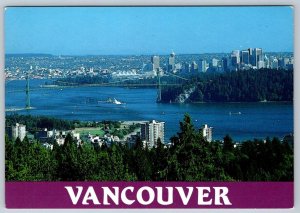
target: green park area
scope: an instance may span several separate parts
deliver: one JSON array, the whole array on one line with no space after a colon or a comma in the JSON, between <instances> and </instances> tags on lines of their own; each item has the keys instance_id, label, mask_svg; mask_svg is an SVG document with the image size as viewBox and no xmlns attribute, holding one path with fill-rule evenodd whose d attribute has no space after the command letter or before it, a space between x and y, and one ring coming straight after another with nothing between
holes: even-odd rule
<instances>
[{"instance_id":1,"label":"green park area","mask_svg":"<svg viewBox=\"0 0 300 213\"><path fill-rule=\"evenodd\" d=\"M93 135L97 135L101 137L103 137L105 133L104 130L103 130L98 127L85 127L81 128L75 128L75 131L78 133L80 133L80 135L86 135L90 134Z\"/></svg>"}]
</instances>

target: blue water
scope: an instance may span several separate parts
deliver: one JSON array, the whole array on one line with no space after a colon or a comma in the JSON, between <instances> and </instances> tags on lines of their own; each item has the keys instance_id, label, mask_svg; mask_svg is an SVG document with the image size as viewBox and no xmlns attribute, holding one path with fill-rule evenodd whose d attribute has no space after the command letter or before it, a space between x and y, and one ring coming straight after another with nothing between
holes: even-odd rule
<instances>
[{"instance_id":1,"label":"blue water","mask_svg":"<svg viewBox=\"0 0 300 213\"><path fill-rule=\"evenodd\" d=\"M48 89L40 88L39 85L44 84L44 80L31 80L30 85L33 90L30 95L31 105L34 109L30 110L30 114L35 115L46 115L64 119L75 120L75 119L87 121L116 120L124 121L129 120L157 120L165 122L165 135L167 140L179 130L179 121L183 120L183 116L186 112L190 114L196 127L199 127L205 123L213 127L213 139L222 139L226 134L230 134L235 140L239 141L247 139L271 137L277 136L281 138L285 135L293 132L293 103L210 103L188 104L166 104L156 103L156 90L149 88L132 89L116 87L80 87L57 89ZM24 108L26 99L25 92L26 81L17 80L6 83L6 109L17 108ZM119 105L100 103L110 97L114 98L127 104ZM16 112L22 114L28 114L24 109Z\"/></svg>"}]
</instances>

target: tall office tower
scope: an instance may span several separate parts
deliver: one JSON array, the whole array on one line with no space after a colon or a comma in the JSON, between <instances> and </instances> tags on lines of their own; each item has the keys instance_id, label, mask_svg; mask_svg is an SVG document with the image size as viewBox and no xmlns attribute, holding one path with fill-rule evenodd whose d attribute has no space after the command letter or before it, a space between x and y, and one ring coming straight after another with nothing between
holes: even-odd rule
<instances>
[{"instance_id":1,"label":"tall office tower","mask_svg":"<svg viewBox=\"0 0 300 213\"><path fill-rule=\"evenodd\" d=\"M150 147L157 146L157 141L159 137L161 141L163 144L164 142L164 126L165 122L160 122L153 120L152 121L143 123L141 125L141 139L149 144Z\"/></svg>"},{"instance_id":2,"label":"tall office tower","mask_svg":"<svg viewBox=\"0 0 300 213\"><path fill-rule=\"evenodd\" d=\"M213 141L212 140L212 127L208 127L208 126L206 123L204 126L203 124L201 131L202 129L202 134L205 139L209 142Z\"/></svg>"},{"instance_id":3,"label":"tall office tower","mask_svg":"<svg viewBox=\"0 0 300 213\"><path fill-rule=\"evenodd\" d=\"M262 61L263 61L263 53L262 48L256 48L257 62L258 63Z\"/></svg>"},{"instance_id":4,"label":"tall office tower","mask_svg":"<svg viewBox=\"0 0 300 213\"><path fill-rule=\"evenodd\" d=\"M250 65L255 66L255 62L253 54L253 50L254 52L253 48L248 48L249 56L249 64L252 64Z\"/></svg>"},{"instance_id":5,"label":"tall office tower","mask_svg":"<svg viewBox=\"0 0 300 213\"><path fill-rule=\"evenodd\" d=\"M286 57L283 59L283 68L286 69L288 64L290 63L290 59Z\"/></svg>"},{"instance_id":6,"label":"tall office tower","mask_svg":"<svg viewBox=\"0 0 300 213\"><path fill-rule=\"evenodd\" d=\"M19 137L19 138L22 142L26 135L26 126L18 123L17 122L15 126L12 126L12 138L15 139L18 137Z\"/></svg>"},{"instance_id":7,"label":"tall office tower","mask_svg":"<svg viewBox=\"0 0 300 213\"><path fill-rule=\"evenodd\" d=\"M153 70L157 71L159 69L160 65L160 61L159 56L152 56L151 58L151 62L153 66Z\"/></svg>"},{"instance_id":8,"label":"tall office tower","mask_svg":"<svg viewBox=\"0 0 300 213\"><path fill-rule=\"evenodd\" d=\"M170 72L174 72L175 70L175 54L172 50L172 52L169 57L168 62L168 71Z\"/></svg>"},{"instance_id":9,"label":"tall office tower","mask_svg":"<svg viewBox=\"0 0 300 213\"><path fill-rule=\"evenodd\" d=\"M238 50L233 50L231 55L236 57L237 58L237 62L239 65L240 61L240 51Z\"/></svg>"},{"instance_id":10,"label":"tall office tower","mask_svg":"<svg viewBox=\"0 0 300 213\"><path fill-rule=\"evenodd\" d=\"M278 69L278 60L279 59L275 58L271 61L270 66L270 68L273 69Z\"/></svg>"},{"instance_id":11,"label":"tall office tower","mask_svg":"<svg viewBox=\"0 0 300 213\"><path fill-rule=\"evenodd\" d=\"M241 51L241 63L245 65L245 64L249 64L249 51L248 50L245 50Z\"/></svg>"},{"instance_id":12,"label":"tall office tower","mask_svg":"<svg viewBox=\"0 0 300 213\"><path fill-rule=\"evenodd\" d=\"M240 61L240 51L238 50L234 50L233 52L232 50L231 59L231 70L237 70L239 69Z\"/></svg>"},{"instance_id":13,"label":"tall office tower","mask_svg":"<svg viewBox=\"0 0 300 213\"><path fill-rule=\"evenodd\" d=\"M196 62L194 60L191 65L191 72L198 72L198 66Z\"/></svg>"},{"instance_id":14,"label":"tall office tower","mask_svg":"<svg viewBox=\"0 0 300 213\"><path fill-rule=\"evenodd\" d=\"M212 66L214 67L218 67L219 61L218 59L213 58L212 61Z\"/></svg>"},{"instance_id":15,"label":"tall office tower","mask_svg":"<svg viewBox=\"0 0 300 213\"><path fill-rule=\"evenodd\" d=\"M266 56L268 55L264 55L264 67L266 68L270 68L270 61L268 57Z\"/></svg>"},{"instance_id":16,"label":"tall office tower","mask_svg":"<svg viewBox=\"0 0 300 213\"><path fill-rule=\"evenodd\" d=\"M206 60L200 59L199 61L198 70L201 72L206 72Z\"/></svg>"},{"instance_id":17,"label":"tall office tower","mask_svg":"<svg viewBox=\"0 0 300 213\"><path fill-rule=\"evenodd\" d=\"M252 66L258 67L258 65L259 61L263 61L263 53L261 48L254 48L252 52L252 60L251 62Z\"/></svg>"},{"instance_id":18,"label":"tall office tower","mask_svg":"<svg viewBox=\"0 0 300 213\"><path fill-rule=\"evenodd\" d=\"M224 72L228 71L228 60L225 56L224 58L223 56L221 64L223 71L226 71Z\"/></svg>"}]
</instances>

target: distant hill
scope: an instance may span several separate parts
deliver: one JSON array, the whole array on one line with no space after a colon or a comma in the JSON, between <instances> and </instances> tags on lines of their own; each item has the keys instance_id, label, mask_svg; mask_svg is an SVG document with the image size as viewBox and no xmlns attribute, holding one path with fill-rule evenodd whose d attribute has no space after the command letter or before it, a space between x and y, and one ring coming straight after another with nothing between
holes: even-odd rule
<instances>
[{"instance_id":1,"label":"distant hill","mask_svg":"<svg viewBox=\"0 0 300 213\"><path fill-rule=\"evenodd\" d=\"M5 54L5 57L53 57L53 55L52 54L38 53L21 53L19 54Z\"/></svg>"}]
</instances>

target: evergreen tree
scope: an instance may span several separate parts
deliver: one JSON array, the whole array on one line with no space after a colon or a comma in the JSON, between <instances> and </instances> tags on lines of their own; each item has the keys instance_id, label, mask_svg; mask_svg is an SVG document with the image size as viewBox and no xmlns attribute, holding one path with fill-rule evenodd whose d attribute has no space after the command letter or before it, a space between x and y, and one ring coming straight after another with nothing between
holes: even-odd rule
<instances>
[{"instance_id":1,"label":"evergreen tree","mask_svg":"<svg viewBox=\"0 0 300 213\"><path fill-rule=\"evenodd\" d=\"M138 138L134 149L134 164L135 162L134 169L136 176L137 174L138 179L143 181L150 180L151 180L151 176L152 172L151 163L149 155L149 151L146 145L145 149L143 146L143 143L140 138Z\"/></svg>"}]
</instances>

